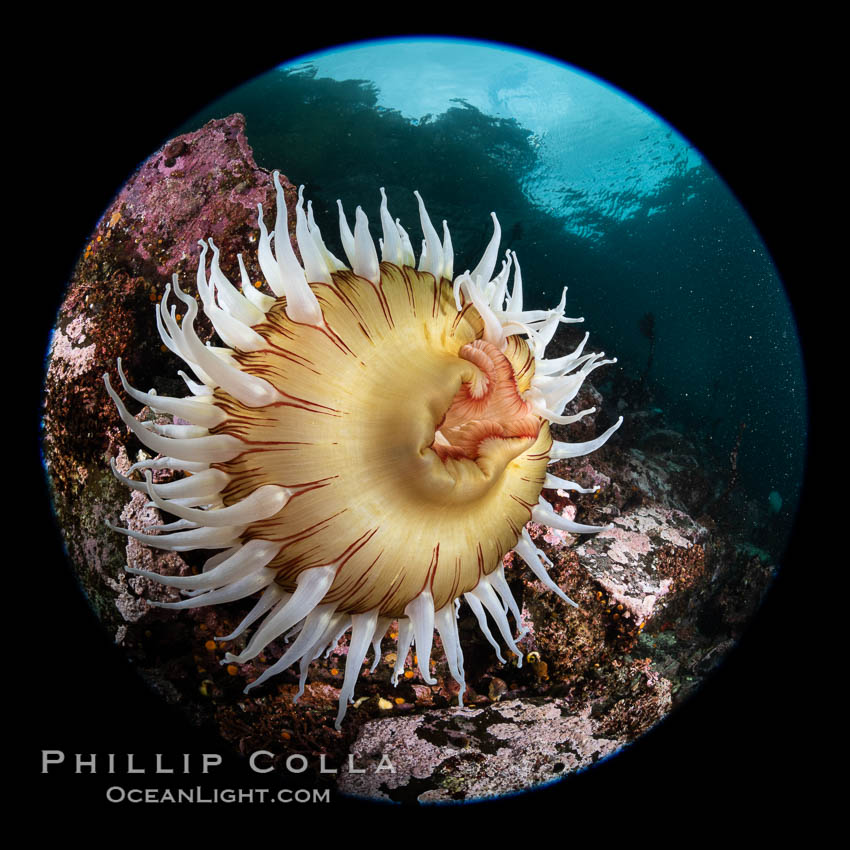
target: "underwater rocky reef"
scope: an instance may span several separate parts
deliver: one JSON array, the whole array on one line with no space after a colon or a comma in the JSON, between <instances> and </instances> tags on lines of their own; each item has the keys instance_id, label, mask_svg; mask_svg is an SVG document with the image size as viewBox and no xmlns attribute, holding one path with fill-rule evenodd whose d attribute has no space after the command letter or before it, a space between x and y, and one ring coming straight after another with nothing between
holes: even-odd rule
<instances>
[{"instance_id":1,"label":"underwater rocky reef","mask_svg":"<svg viewBox=\"0 0 850 850\"><path fill-rule=\"evenodd\" d=\"M56 512L73 569L101 622L142 678L167 703L179 706L197 727L213 732L242 754L268 749L282 762L288 754L326 755L326 764L340 772L310 777L347 794L397 801L462 800L504 794L545 783L593 764L638 738L695 691L738 639L775 572L775 561L733 517L756 510L735 487L735 446L730 447L730 465L719 467L697 436L677 433L654 404L644 363L624 365L602 394L588 381L566 412L597 408L572 427L552 426L555 439L590 440L624 415L621 431L594 455L553 465L551 472L598 491L593 495L558 492L555 509L580 523L614 526L595 537L531 526L531 537L554 563L548 573L580 609L568 607L525 570L514 570L508 554L505 573L528 631L518 643L524 662L509 654L501 664L467 608L458 622L466 671L465 709L457 709L457 689L438 645L429 686L413 666L392 686L396 630L391 626L373 673L364 670L341 731L333 730L348 641L311 665L310 679L297 705L298 673L290 669L247 697L243 688L284 653L282 640L242 667L220 662L246 641L219 642L213 636L231 633L252 606L250 601L174 613L155 608L148 601L173 599L175 593L144 577L126 574L125 566L173 575L190 575L204 564L201 554L154 551L109 530L107 520L137 530L160 519L142 492L129 493L109 469L111 459L122 473L145 456L108 398L102 379L120 356L131 384L171 394L180 390L173 359L157 335L153 309L172 274L194 281L198 239L211 237L222 247L221 266L228 278L239 279L236 253L242 252L252 281L260 278L255 259L256 203L270 209L275 197L269 173L255 164L241 115L235 114L170 141L140 166L104 214L76 267L52 339L45 389L44 454ZM348 771L350 753L364 767L392 748L396 773ZM572 351L583 334L571 329L559 333L550 350L555 357ZM201 341L213 339L212 327L201 317L197 325ZM292 214L297 190L284 179L287 201ZM146 407L137 418L156 418ZM172 473L157 471L155 483Z\"/></svg>"}]
</instances>

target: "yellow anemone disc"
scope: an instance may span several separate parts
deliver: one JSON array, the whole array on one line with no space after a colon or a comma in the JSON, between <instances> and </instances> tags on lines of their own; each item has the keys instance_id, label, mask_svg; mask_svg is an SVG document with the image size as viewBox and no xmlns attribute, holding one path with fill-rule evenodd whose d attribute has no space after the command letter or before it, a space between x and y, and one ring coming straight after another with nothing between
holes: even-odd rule
<instances>
[{"instance_id":1,"label":"yellow anemone disc","mask_svg":"<svg viewBox=\"0 0 850 850\"><path fill-rule=\"evenodd\" d=\"M233 355L241 371L263 378L277 389L284 401L250 409L219 388L214 401L228 416L213 432L238 436L247 446L242 455L215 466L233 476L222 496L225 505L235 504L264 484L287 486L294 494L276 515L247 526L241 540L260 539L281 542L282 549L269 565L283 589L292 590L302 570L331 563L338 568L325 600L341 611L360 613L378 608L381 615L397 617L422 590L430 589L436 610L476 586L481 576L492 573L515 543L539 499L552 442L547 422L531 413L520 397L533 378L534 360L524 339L509 335L504 353L483 340L484 322L470 302L457 309L450 280L383 262L379 285L348 271L334 272L332 285L311 283L323 313L324 327L295 323L285 315L285 299L280 297L254 329L267 343L266 349Z\"/></svg>"}]
</instances>

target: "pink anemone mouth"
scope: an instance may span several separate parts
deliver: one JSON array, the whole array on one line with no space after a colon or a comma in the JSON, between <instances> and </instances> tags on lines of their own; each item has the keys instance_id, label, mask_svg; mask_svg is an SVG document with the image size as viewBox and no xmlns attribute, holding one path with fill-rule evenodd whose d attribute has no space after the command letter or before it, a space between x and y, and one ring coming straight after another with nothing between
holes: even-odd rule
<instances>
[{"instance_id":1,"label":"pink anemone mouth","mask_svg":"<svg viewBox=\"0 0 850 850\"><path fill-rule=\"evenodd\" d=\"M461 347L458 356L477 366L478 372L471 381L462 384L440 424L431 447L441 459L475 459L488 454L489 442L510 440L517 450L514 456L518 455L535 442L541 427L541 418L532 413L530 405L523 400L519 393L513 369L510 362L496 346L482 338Z\"/></svg>"}]
</instances>

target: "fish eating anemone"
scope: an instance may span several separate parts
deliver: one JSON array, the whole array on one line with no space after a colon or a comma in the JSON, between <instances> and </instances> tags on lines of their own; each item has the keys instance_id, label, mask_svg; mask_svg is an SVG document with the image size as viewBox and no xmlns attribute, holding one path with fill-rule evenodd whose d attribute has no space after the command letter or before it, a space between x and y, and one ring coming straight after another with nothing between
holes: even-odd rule
<instances>
[{"instance_id":1,"label":"fish eating anemone","mask_svg":"<svg viewBox=\"0 0 850 850\"><path fill-rule=\"evenodd\" d=\"M130 386L119 358L117 373L127 397L173 419L172 425L137 420L105 374L103 379L124 423L156 457L135 464L116 477L175 520L140 530L109 526L147 546L172 551L217 550L198 575L168 576L127 566L127 570L184 593L179 601L150 603L163 608L195 608L257 596L254 606L234 630L216 640L236 641L255 628L221 663L248 663L279 637L286 641L282 656L246 687L247 691L297 663L303 693L310 664L351 631L336 723L339 729L370 646L378 663L382 637L397 620L398 646L392 681L396 684L412 647L422 680L434 685L430 659L436 629L462 702L466 682L457 622L461 599L467 603L501 663L505 660L491 624L521 665L521 612L504 575L503 558L513 550L541 582L569 605L576 605L546 573L551 561L533 542L525 526L530 520L579 535L609 528L579 524L557 513L541 494L544 488L594 492L546 471L557 460L587 455L605 443L623 419L595 439L574 444L552 440L549 423L571 424L594 410L564 414L590 372L615 360L584 352L587 335L571 354L546 360L546 349L561 323L583 321L565 317L566 288L557 307L549 310L524 309L521 268L513 250L500 255L500 225L493 212L494 233L478 265L455 276L453 246L446 221L439 235L416 191L423 238L418 263L407 230L389 214L386 192L380 188L380 238L376 247L365 212L357 207L353 230L339 201L339 235L347 265L328 250L301 186L295 208L295 251L290 240L287 206L278 171L273 174L277 218L270 234L258 205L258 263L270 295L253 286L240 254L238 288L222 273L219 248L210 240L200 243L196 298L183 291L176 275L155 310L161 340L190 370L179 372L189 391L186 397L165 397ZM194 327L201 309L224 345L203 344ZM184 475L154 484L153 471L166 469Z\"/></svg>"}]
</instances>

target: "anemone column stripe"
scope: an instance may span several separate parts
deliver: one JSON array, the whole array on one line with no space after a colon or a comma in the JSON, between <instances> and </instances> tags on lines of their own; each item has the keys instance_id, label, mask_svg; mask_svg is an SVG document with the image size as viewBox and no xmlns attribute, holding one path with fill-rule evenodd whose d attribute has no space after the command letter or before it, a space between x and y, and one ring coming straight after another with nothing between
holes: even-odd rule
<instances>
[{"instance_id":1,"label":"anemone column stripe","mask_svg":"<svg viewBox=\"0 0 850 850\"><path fill-rule=\"evenodd\" d=\"M581 455L600 447L621 423L584 444L553 443L548 423L578 420L561 414L589 372L605 363L601 354L582 355L586 339L568 357L545 361L546 345L565 318L566 290L555 310L523 311L519 263L508 251L495 277L501 230L495 213L493 236L475 269L453 279L454 253L445 221L441 241L417 192L424 250L417 266L406 230L389 213L385 191L381 190L381 260L360 207L351 233L340 204L341 239L353 272L329 253L300 188L296 210L296 241L303 268L291 247L283 195L276 171L277 214L273 248L260 211L259 263L274 298L252 290L240 256L243 295L223 276L217 246L201 243L197 282L203 309L229 348L201 346L193 327L199 305L173 281L174 294L188 306L181 325L165 300L156 315L165 346L184 360L202 383L186 378L189 399L162 399L162 411L180 415L189 425L143 425L133 418L106 377L107 387L124 421L146 446L169 455L134 467L144 472L144 482L115 473L129 488L146 490L157 507L180 518L176 522L129 533L147 545L178 551L198 547L227 550L209 560L204 574L175 579L145 574L187 592L188 598L162 607L198 607L263 593L231 637L261 620L246 648L226 659L243 664L287 632L299 637L249 688L298 662L301 694L311 663L354 626L336 724L339 728L370 644L378 661L381 638L392 619L399 619L396 682L414 641L420 671L427 684L434 627L439 631L452 675L464 691L463 654L456 622L461 597L467 600L485 636L502 658L486 617L490 614L506 646L520 655L507 615L521 617L501 567L504 555L514 549L548 588L573 605L545 572L546 557L531 543L524 526L532 519L579 533L606 531L560 518L540 495L544 485L579 487L545 472L552 461ZM153 485L150 469L190 470L190 478ZM158 396L132 389L121 372L122 387L135 401L156 405Z\"/></svg>"}]
</instances>

